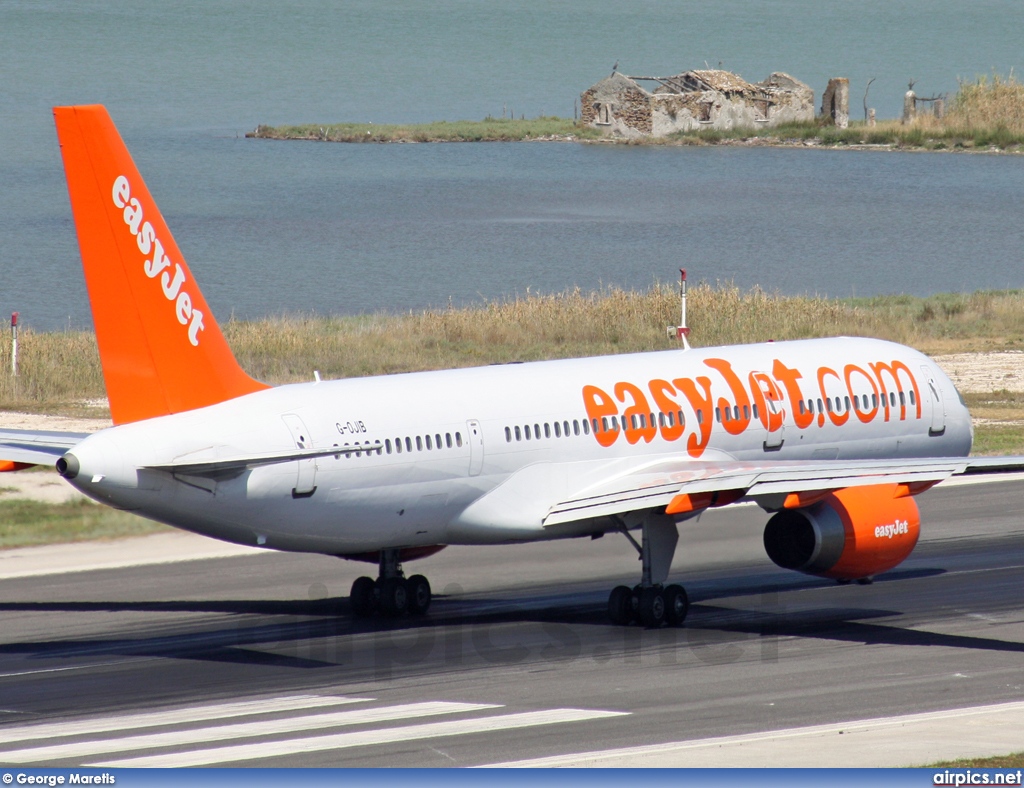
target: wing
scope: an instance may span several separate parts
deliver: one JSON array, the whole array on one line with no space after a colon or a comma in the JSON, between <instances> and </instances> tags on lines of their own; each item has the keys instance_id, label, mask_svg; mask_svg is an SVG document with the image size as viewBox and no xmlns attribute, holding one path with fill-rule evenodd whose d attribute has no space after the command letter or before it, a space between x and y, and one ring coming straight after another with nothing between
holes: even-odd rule
<instances>
[{"instance_id":1,"label":"wing","mask_svg":"<svg viewBox=\"0 0 1024 788\"><path fill-rule=\"evenodd\" d=\"M7 469L12 470L19 465L51 465L61 456L90 434L88 433L22 430L6 430L0 430L0 466L7 464L13 466Z\"/></svg>"},{"instance_id":2,"label":"wing","mask_svg":"<svg viewBox=\"0 0 1024 788\"><path fill-rule=\"evenodd\" d=\"M768 509L808 505L829 492L847 487L891 483L906 485L905 494L914 494L952 476L1024 472L1024 457L992 457L988 458L916 458L879 460L742 462L736 461L704 462L681 458L639 468L594 484L551 506L543 520L544 527L586 519L664 507L666 513L680 515L741 500L751 500Z\"/></svg>"}]
</instances>

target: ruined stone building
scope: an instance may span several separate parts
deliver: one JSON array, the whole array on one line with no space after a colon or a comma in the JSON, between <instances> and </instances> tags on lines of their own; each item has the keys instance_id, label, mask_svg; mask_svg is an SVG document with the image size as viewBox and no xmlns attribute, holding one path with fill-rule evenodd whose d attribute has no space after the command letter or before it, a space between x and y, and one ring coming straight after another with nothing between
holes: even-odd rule
<instances>
[{"instance_id":1,"label":"ruined stone building","mask_svg":"<svg viewBox=\"0 0 1024 788\"><path fill-rule=\"evenodd\" d=\"M813 120L815 116L813 92L807 85L784 73L776 72L763 82L751 84L731 72L720 70L696 70L669 77L630 77L616 72L594 85L581 95L582 119L584 123L612 134L627 137L664 136L677 132L704 129L730 129L740 127L774 126L787 122ZM641 86L641 82L654 86L652 92Z\"/></svg>"}]
</instances>

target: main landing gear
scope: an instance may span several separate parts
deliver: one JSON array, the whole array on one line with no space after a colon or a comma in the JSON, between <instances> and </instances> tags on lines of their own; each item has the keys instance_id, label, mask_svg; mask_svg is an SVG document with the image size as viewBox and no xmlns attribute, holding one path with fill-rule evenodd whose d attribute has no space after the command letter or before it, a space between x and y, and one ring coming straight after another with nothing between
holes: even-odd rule
<instances>
[{"instance_id":1,"label":"main landing gear","mask_svg":"<svg viewBox=\"0 0 1024 788\"><path fill-rule=\"evenodd\" d=\"M621 531L639 552L642 562L642 576L640 584L631 588L624 586L615 586L610 595L608 605L609 617L614 624L625 625L635 621L646 627L659 627L663 624L677 626L682 624L688 612L689 602L685 589L679 585L663 585L668 576L678 537L678 530L675 522L670 516L651 514L642 521L642 544L638 544L629 532L626 523L620 522Z\"/></svg>"},{"instance_id":2,"label":"main landing gear","mask_svg":"<svg viewBox=\"0 0 1024 788\"><path fill-rule=\"evenodd\" d=\"M426 613L430 605L432 595L430 585L426 577L418 574L405 579L399 560L399 549L380 550L379 573L377 580L362 575L354 581L350 593L350 605L354 616L364 618L379 614L389 617L397 617L405 614L422 615Z\"/></svg>"}]
</instances>

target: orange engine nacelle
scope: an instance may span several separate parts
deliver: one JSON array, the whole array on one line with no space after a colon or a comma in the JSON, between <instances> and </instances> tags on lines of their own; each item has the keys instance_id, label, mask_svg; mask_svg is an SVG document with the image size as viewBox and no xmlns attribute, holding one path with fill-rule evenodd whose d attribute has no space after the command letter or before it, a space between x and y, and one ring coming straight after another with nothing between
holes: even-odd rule
<instances>
[{"instance_id":1,"label":"orange engine nacelle","mask_svg":"<svg viewBox=\"0 0 1024 788\"><path fill-rule=\"evenodd\" d=\"M841 489L828 495L820 502L810 507L778 511L767 523L764 534L764 545L770 559L778 566L812 575L845 580L862 579L892 569L908 557L916 545L920 531L920 515L914 498L902 494L899 485L885 484Z\"/></svg>"}]
</instances>

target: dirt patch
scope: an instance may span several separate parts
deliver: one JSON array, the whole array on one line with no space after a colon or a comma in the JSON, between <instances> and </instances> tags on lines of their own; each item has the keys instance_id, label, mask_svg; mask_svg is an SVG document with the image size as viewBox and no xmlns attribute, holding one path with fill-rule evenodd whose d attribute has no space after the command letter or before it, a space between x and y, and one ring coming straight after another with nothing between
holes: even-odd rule
<instances>
[{"instance_id":1,"label":"dirt patch","mask_svg":"<svg viewBox=\"0 0 1024 788\"><path fill-rule=\"evenodd\" d=\"M947 374L962 393L984 393L998 391L1024 392L1024 351L1004 351L988 353L966 353L936 356L932 358Z\"/></svg>"}]
</instances>

